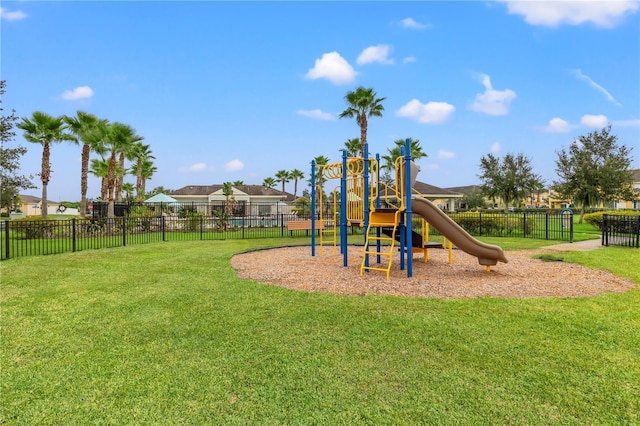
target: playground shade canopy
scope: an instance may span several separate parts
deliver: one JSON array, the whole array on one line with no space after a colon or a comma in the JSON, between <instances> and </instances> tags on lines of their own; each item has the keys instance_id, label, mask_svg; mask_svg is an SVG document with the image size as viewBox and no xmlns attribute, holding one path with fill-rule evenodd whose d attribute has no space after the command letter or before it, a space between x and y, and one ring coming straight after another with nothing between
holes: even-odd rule
<instances>
[{"instance_id":1,"label":"playground shade canopy","mask_svg":"<svg viewBox=\"0 0 640 426\"><path fill-rule=\"evenodd\" d=\"M163 193L159 193L144 201L146 203L163 203L173 205L178 204L178 201L172 197Z\"/></svg>"}]
</instances>

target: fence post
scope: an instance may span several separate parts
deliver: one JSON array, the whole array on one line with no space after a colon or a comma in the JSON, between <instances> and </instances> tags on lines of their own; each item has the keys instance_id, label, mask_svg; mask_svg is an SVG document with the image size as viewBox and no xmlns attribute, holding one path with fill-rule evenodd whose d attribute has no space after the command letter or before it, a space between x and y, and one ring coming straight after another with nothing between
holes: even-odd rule
<instances>
[{"instance_id":1,"label":"fence post","mask_svg":"<svg viewBox=\"0 0 640 426\"><path fill-rule=\"evenodd\" d=\"M527 214L525 211L523 214L523 238L526 238L527 234Z\"/></svg>"},{"instance_id":2,"label":"fence post","mask_svg":"<svg viewBox=\"0 0 640 426\"><path fill-rule=\"evenodd\" d=\"M549 226L549 214L547 211L545 214L545 239L548 240L549 240L549 231L550 233Z\"/></svg>"},{"instance_id":3,"label":"fence post","mask_svg":"<svg viewBox=\"0 0 640 426\"><path fill-rule=\"evenodd\" d=\"M608 221L608 214L603 214L602 231L602 236L601 245L606 246L608 246L608 230L609 226Z\"/></svg>"},{"instance_id":4,"label":"fence post","mask_svg":"<svg viewBox=\"0 0 640 426\"><path fill-rule=\"evenodd\" d=\"M122 220L122 227L123 243L123 247L127 246L126 245L126 225L125 218L123 215Z\"/></svg>"},{"instance_id":5,"label":"fence post","mask_svg":"<svg viewBox=\"0 0 640 426\"><path fill-rule=\"evenodd\" d=\"M161 223L162 241L164 242L166 241L166 237L165 233L166 227L166 218L163 214L161 217Z\"/></svg>"},{"instance_id":6,"label":"fence post","mask_svg":"<svg viewBox=\"0 0 640 426\"><path fill-rule=\"evenodd\" d=\"M10 242L9 235L10 231L9 226L9 220L5 220L4 222L5 238L5 242L4 240L5 246L5 259L9 259L10 255Z\"/></svg>"},{"instance_id":7,"label":"fence post","mask_svg":"<svg viewBox=\"0 0 640 426\"><path fill-rule=\"evenodd\" d=\"M640 248L640 215L636 217L635 232L636 241L635 242L635 248Z\"/></svg>"},{"instance_id":8,"label":"fence post","mask_svg":"<svg viewBox=\"0 0 640 426\"><path fill-rule=\"evenodd\" d=\"M245 221L246 217L244 214L242 217L242 231L241 236L242 234L242 239L246 238L245 237ZM250 218L250 223L251 221L251 216Z\"/></svg>"},{"instance_id":9,"label":"fence post","mask_svg":"<svg viewBox=\"0 0 640 426\"><path fill-rule=\"evenodd\" d=\"M72 252L76 252L76 218L72 218Z\"/></svg>"},{"instance_id":10,"label":"fence post","mask_svg":"<svg viewBox=\"0 0 640 426\"><path fill-rule=\"evenodd\" d=\"M284 237L284 215L282 212L280 215L280 220L281 236Z\"/></svg>"},{"instance_id":11,"label":"fence post","mask_svg":"<svg viewBox=\"0 0 640 426\"><path fill-rule=\"evenodd\" d=\"M199 216L200 230L200 240L203 240L203 216Z\"/></svg>"}]
</instances>

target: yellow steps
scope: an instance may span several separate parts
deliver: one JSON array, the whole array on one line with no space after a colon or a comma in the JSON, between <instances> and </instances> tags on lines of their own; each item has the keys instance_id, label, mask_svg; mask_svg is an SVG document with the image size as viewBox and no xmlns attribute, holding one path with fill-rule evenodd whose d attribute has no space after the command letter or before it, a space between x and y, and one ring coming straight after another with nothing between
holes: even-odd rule
<instances>
[{"instance_id":1,"label":"yellow steps","mask_svg":"<svg viewBox=\"0 0 640 426\"><path fill-rule=\"evenodd\" d=\"M362 276L365 270L370 271L380 271L386 273L386 278L389 278L395 244L395 235L399 224L399 220L401 212L400 210L385 210L383 211L371 211L369 217L369 221L366 233L366 238L363 253L363 257L360 269L360 275ZM388 261L385 267L366 265L367 261L369 255L385 256ZM372 251L369 247L379 241L387 241L391 243L383 248L389 250L381 251ZM384 235L379 236L370 232L383 227L388 228L392 228L391 236ZM382 262L377 264L381 266Z\"/></svg>"}]
</instances>

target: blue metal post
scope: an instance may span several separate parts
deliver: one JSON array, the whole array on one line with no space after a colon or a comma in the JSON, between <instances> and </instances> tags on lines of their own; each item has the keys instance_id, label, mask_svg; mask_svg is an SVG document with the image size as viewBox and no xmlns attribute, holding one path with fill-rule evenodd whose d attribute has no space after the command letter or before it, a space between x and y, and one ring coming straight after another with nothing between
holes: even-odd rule
<instances>
[{"instance_id":1,"label":"blue metal post","mask_svg":"<svg viewBox=\"0 0 640 426\"><path fill-rule=\"evenodd\" d=\"M316 164L315 160L312 160L311 165L311 226L312 230L311 237L311 255L315 257L315 209L316 205L315 201L316 189L315 174Z\"/></svg>"},{"instance_id":2,"label":"blue metal post","mask_svg":"<svg viewBox=\"0 0 640 426\"><path fill-rule=\"evenodd\" d=\"M400 265L400 270L405 270L406 243L406 230L405 221L406 217L404 212L400 215L399 230L399 243ZM406 171L406 166L404 172L405 180L406 181L402 182L405 186L397 185L398 189L402 192L405 191L407 178ZM406 158L405 153L406 147L400 147L400 155L404 158L406 163ZM399 179L402 175L403 171L404 170L400 169L400 176L396 176L396 179ZM404 200L406 204L406 200Z\"/></svg>"},{"instance_id":3,"label":"blue metal post","mask_svg":"<svg viewBox=\"0 0 640 426\"><path fill-rule=\"evenodd\" d=\"M376 159L378 176L376 176L377 193L376 196L376 209L379 209L381 207L380 202L380 193L381 189L379 179L379 173L380 157L379 152L376 156ZM376 234L377 238L376 247L378 255L376 260L377 260L378 265L381 261L380 251L381 249L381 240L380 242L381 231L378 226L376 229Z\"/></svg>"},{"instance_id":4,"label":"blue metal post","mask_svg":"<svg viewBox=\"0 0 640 426\"><path fill-rule=\"evenodd\" d=\"M364 182L363 193L363 227L364 231L363 234L364 244L366 244L370 210L369 203L369 160L368 143L364 143L364 165L363 178ZM367 253L365 256L365 266L369 266L369 256Z\"/></svg>"},{"instance_id":5,"label":"blue metal post","mask_svg":"<svg viewBox=\"0 0 640 426\"><path fill-rule=\"evenodd\" d=\"M412 277L412 211L411 200L412 196L411 173L411 161L410 140L408 137L405 142L405 198L406 196L405 205L406 208L405 213L405 228L406 236L405 241L407 244L406 250L407 254L407 277Z\"/></svg>"},{"instance_id":6,"label":"blue metal post","mask_svg":"<svg viewBox=\"0 0 640 426\"><path fill-rule=\"evenodd\" d=\"M341 197L340 216L340 234L341 252L343 255L343 265L344 267L348 266L347 227L347 154L346 150L342 150L342 163L341 186L341 192L340 199Z\"/></svg>"}]
</instances>

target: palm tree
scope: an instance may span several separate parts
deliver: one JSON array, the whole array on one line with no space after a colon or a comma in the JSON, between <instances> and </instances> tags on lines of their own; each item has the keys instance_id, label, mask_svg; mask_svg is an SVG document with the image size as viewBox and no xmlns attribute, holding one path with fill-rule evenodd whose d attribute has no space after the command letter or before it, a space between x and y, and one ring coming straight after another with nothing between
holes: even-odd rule
<instances>
[{"instance_id":1,"label":"palm tree","mask_svg":"<svg viewBox=\"0 0 640 426\"><path fill-rule=\"evenodd\" d=\"M22 117L22 121L15 126L24 131L24 138L29 142L36 143L43 146L41 169L40 176L42 184L42 192L41 211L42 219L47 219L48 215L48 210L47 187L50 180L51 173L50 154L50 144L73 139L71 135L65 133L66 126L62 117L54 117L41 111L37 111L32 114L32 120Z\"/></svg>"},{"instance_id":2,"label":"palm tree","mask_svg":"<svg viewBox=\"0 0 640 426\"><path fill-rule=\"evenodd\" d=\"M140 194L145 194L146 187L146 183L147 179L151 179L154 174L157 170L157 167L155 167L150 159L142 161L141 170L141 182L140 186L141 190ZM159 189L166 193L170 192L170 190L165 190L162 186L155 189Z\"/></svg>"},{"instance_id":3,"label":"palm tree","mask_svg":"<svg viewBox=\"0 0 640 426\"><path fill-rule=\"evenodd\" d=\"M268 177L264 179L262 185L269 188L273 188L277 185L278 181L272 177Z\"/></svg>"},{"instance_id":4,"label":"palm tree","mask_svg":"<svg viewBox=\"0 0 640 426\"><path fill-rule=\"evenodd\" d=\"M289 182L291 179L290 173L286 170L282 169L284 170L279 170L275 175L276 180L280 181L282 185L282 192L285 192L285 183Z\"/></svg>"},{"instance_id":5,"label":"palm tree","mask_svg":"<svg viewBox=\"0 0 640 426\"><path fill-rule=\"evenodd\" d=\"M117 179L118 175L117 167L119 164L117 161L118 154L127 152L134 140L140 140L140 137L136 135L134 129L125 124L116 122L108 125L108 134L105 146L110 154L109 161L109 168L107 176L108 194L108 202L107 217L111 219L115 217L114 206L116 194Z\"/></svg>"},{"instance_id":6,"label":"palm tree","mask_svg":"<svg viewBox=\"0 0 640 426\"><path fill-rule=\"evenodd\" d=\"M297 198L298 181L304 178L304 173L300 170L296 168L297 169L293 169L290 173L290 178L294 180L294 199Z\"/></svg>"},{"instance_id":7,"label":"palm tree","mask_svg":"<svg viewBox=\"0 0 640 426\"><path fill-rule=\"evenodd\" d=\"M115 202L120 201L122 190L122 186L124 182L124 177L126 174L125 159L132 161L136 159L136 145L141 143L144 138L135 134L134 134L132 138L128 140L126 144L122 146L119 155L119 167L120 173L117 174L117 179L115 192L116 196Z\"/></svg>"},{"instance_id":8,"label":"palm tree","mask_svg":"<svg viewBox=\"0 0 640 426\"><path fill-rule=\"evenodd\" d=\"M101 195L100 197L103 201L108 199L108 190L107 177L108 173L109 163L108 159L100 158L102 159L92 159L90 164L89 171L95 176L101 178Z\"/></svg>"},{"instance_id":9,"label":"palm tree","mask_svg":"<svg viewBox=\"0 0 640 426\"><path fill-rule=\"evenodd\" d=\"M144 197L145 193L142 183L142 169L144 161L150 161L151 159L155 159L150 149L150 145L143 144L140 142L136 142L133 147L133 156L136 162L135 167L135 171L131 170L136 177L136 183L135 187L136 191L136 199L141 202Z\"/></svg>"},{"instance_id":10,"label":"palm tree","mask_svg":"<svg viewBox=\"0 0 640 426\"><path fill-rule=\"evenodd\" d=\"M225 205L224 212L227 218L233 215L233 211L237 205L233 196L234 192L233 184L230 182L224 182L223 185L222 191L225 198Z\"/></svg>"},{"instance_id":11,"label":"palm tree","mask_svg":"<svg viewBox=\"0 0 640 426\"><path fill-rule=\"evenodd\" d=\"M386 162L380 167L389 171L393 171L395 167L395 161L399 158L401 154L401 150L405 147L406 139L399 139L394 142L395 146L391 149L387 149L387 154L380 157ZM412 160L416 160L422 158L426 158L427 154L423 150L418 139L414 139L409 136L410 146L410 152Z\"/></svg>"},{"instance_id":12,"label":"palm tree","mask_svg":"<svg viewBox=\"0 0 640 426\"><path fill-rule=\"evenodd\" d=\"M357 157L360 153L361 147L360 138L351 138L353 139L348 139L345 143L345 148L347 152L347 156L350 157Z\"/></svg>"},{"instance_id":13,"label":"palm tree","mask_svg":"<svg viewBox=\"0 0 640 426\"><path fill-rule=\"evenodd\" d=\"M368 122L367 117L381 117L384 110L382 103L387 97L377 98L377 93L371 88L367 88L360 86L354 91L348 92L344 98L348 106L339 116L339 118L355 118L361 132L360 141L360 155L364 158L364 146L367 141L367 134Z\"/></svg>"},{"instance_id":14,"label":"palm tree","mask_svg":"<svg viewBox=\"0 0 640 426\"><path fill-rule=\"evenodd\" d=\"M133 184L129 182L123 183L122 190L124 192L126 201L128 202L132 200L135 188Z\"/></svg>"},{"instance_id":15,"label":"palm tree","mask_svg":"<svg viewBox=\"0 0 640 426\"><path fill-rule=\"evenodd\" d=\"M245 183L241 180L237 180L231 183L233 184L231 185L236 186L243 186L244 184Z\"/></svg>"},{"instance_id":16,"label":"palm tree","mask_svg":"<svg viewBox=\"0 0 640 426\"><path fill-rule=\"evenodd\" d=\"M80 216L84 218L87 210L87 200L88 178L89 164L91 151L100 153L102 149L101 141L90 136L95 129L99 120L95 115L81 111L77 111L76 116L63 116L63 119L71 133L75 136L74 143L82 143L81 166L81 191Z\"/></svg>"}]
</instances>

